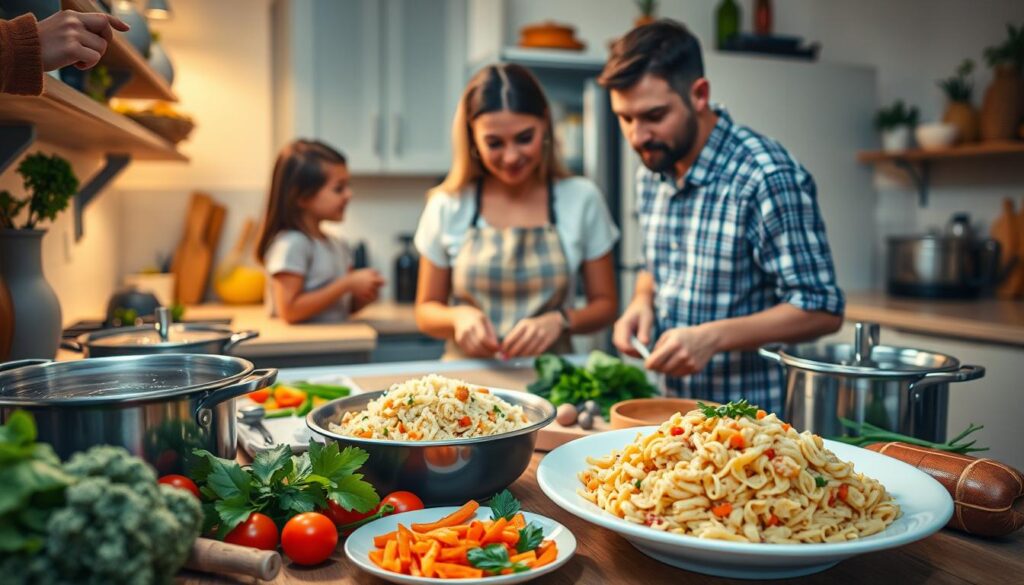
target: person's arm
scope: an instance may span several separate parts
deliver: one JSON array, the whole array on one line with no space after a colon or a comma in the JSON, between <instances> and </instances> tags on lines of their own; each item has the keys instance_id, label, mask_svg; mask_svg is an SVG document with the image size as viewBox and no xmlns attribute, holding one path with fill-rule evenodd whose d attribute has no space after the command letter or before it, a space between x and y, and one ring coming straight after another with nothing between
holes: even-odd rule
<instances>
[{"instance_id":1,"label":"person's arm","mask_svg":"<svg viewBox=\"0 0 1024 585\"><path fill-rule=\"evenodd\" d=\"M421 332L432 337L445 340L452 339L468 356L491 357L500 347L493 327L488 318L477 308L465 305L449 306L448 299L450 294L451 268L440 268L423 255L420 260L415 313L416 323Z\"/></svg>"},{"instance_id":2,"label":"person's arm","mask_svg":"<svg viewBox=\"0 0 1024 585\"><path fill-rule=\"evenodd\" d=\"M278 272L272 275L272 284L276 313L290 325L306 321L337 303L340 298L348 293L352 293L354 305L356 299L362 299L363 306L369 303L379 287L383 284L383 280L374 269L364 269L351 272L315 290L303 291L305 276L290 272Z\"/></svg>"},{"instance_id":3,"label":"person's arm","mask_svg":"<svg viewBox=\"0 0 1024 585\"><path fill-rule=\"evenodd\" d=\"M26 14L11 20L0 20L0 92L19 95L41 95L43 87L43 69L39 35L35 18L32 14Z\"/></svg>"}]
</instances>

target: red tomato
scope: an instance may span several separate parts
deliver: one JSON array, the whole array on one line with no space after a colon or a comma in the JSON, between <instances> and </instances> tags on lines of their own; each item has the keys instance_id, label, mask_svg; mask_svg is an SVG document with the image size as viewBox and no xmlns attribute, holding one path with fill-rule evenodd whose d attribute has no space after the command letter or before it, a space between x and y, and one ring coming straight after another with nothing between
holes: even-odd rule
<instances>
[{"instance_id":1,"label":"red tomato","mask_svg":"<svg viewBox=\"0 0 1024 585\"><path fill-rule=\"evenodd\" d=\"M328 559L337 546L338 540L338 532L333 522L325 515L315 512L309 512L296 515L285 524L281 537L281 544L285 554L295 563L303 565L312 565L320 563Z\"/></svg>"},{"instance_id":2,"label":"red tomato","mask_svg":"<svg viewBox=\"0 0 1024 585\"><path fill-rule=\"evenodd\" d=\"M424 505L421 499L410 491L398 491L390 494L381 500L381 505L390 504L395 508L393 513L401 513L411 511L424 509Z\"/></svg>"},{"instance_id":3,"label":"red tomato","mask_svg":"<svg viewBox=\"0 0 1024 585\"><path fill-rule=\"evenodd\" d=\"M276 550L278 544L279 534L277 526L268 516L254 511L245 521L230 532L224 540L229 543L254 548L266 550Z\"/></svg>"},{"instance_id":4,"label":"red tomato","mask_svg":"<svg viewBox=\"0 0 1024 585\"><path fill-rule=\"evenodd\" d=\"M258 403L265 403L270 396L271 390L270 388L266 388L252 392L247 395L250 399Z\"/></svg>"},{"instance_id":5,"label":"red tomato","mask_svg":"<svg viewBox=\"0 0 1024 585\"><path fill-rule=\"evenodd\" d=\"M356 512L355 510L349 511L345 510L339 505L328 498L328 509L323 511L336 525L340 526L356 522L372 515L377 512L377 508L371 509L370 511L363 513Z\"/></svg>"},{"instance_id":6,"label":"red tomato","mask_svg":"<svg viewBox=\"0 0 1024 585\"><path fill-rule=\"evenodd\" d=\"M189 478L185 476L176 474L171 474L160 477L157 483L168 485L191 492L196 498L200 498L200 492L196 484Z\"/></svg>"}]
</instances>

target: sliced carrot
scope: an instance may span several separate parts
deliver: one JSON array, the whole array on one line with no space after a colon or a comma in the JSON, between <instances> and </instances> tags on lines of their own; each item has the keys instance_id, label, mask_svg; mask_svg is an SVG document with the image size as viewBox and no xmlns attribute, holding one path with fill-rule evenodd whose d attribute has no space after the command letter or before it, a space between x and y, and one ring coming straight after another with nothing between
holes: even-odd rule
<instances>
[{"instance_id":1,"label":"sliced carrot","mask_svg":"<svg viewBox=\"0 0 1024 585\"><path fill-rule=\"evenodd\" d=\"M464 538L468 532L470 525L468 524L462 524L460 525L446 527L446 529L455 532L460 538Z\"/></svg>"},{"instance_id":2,"label":"sliced carrot","mask_svg":"<svg viewBox=\"0 0 1024 585\"><path fill-rule=\"evenodd\" d=\"M767 412L763 409L759 409L756 413L756 419L759 420L763 419L767 416Z\"/></svg>"},{"instance_id":3,"label":"sliced carrot","mask_svg":"<svg viewBox=\"0 0 1024 585\"><path fill-rule=\"evenodd\" d=\"M434 567L437 557L440 553L441 547L439 543L436 541L433 542L429 551L421 558L421 571L424 577L434 577Z\"/></svg>"},{"instance_id":4,"label":"sliced carrot","mask_svg":"<svg viewBox=\"0 0 1024 585\"><path fill-rule=\"evenodd\" d=\"M384 562L384 551L379 549L370 552L369 557L374 564L381 568L386 569Z\"/></svg>"},{"instance_id":5,"label":"sliced carrot","mask_svg":"<svg viewBox=\"0 0 1024 585\"><path fill-rule=\"evenodd\" d=\"M771 514L766 522L766 527L771 527L779 524L780 520L776 514Z\"/></svg>"},{"instance_id":6,"label":"sliced carrot","mask_svg":"<svg viewBox=\"0 0 1024 585\"><path fill-rule=\"evenodd\" d=\"M459 525L468 521L476 512L479 507L479 503L474 500L471 500L454 512L435 522L431 523L418 524L416 523L412 524L412 529L417 532L424 533L440 528Z\"/></svg>"},{"instance_id":7,"label":"sliced carrot","mask_svg":"<svg viewBox=\"0 0 1024 585\"><path fill-rule=\"evenodd\" d=\"M472 540L477 541L481 540L483 535L485 531L483 524L479 521L474 521L470 525L470 527L465 536L466 540Z\"/></svg>"},{"instance_id":8,"label":"sliced carrot","mask_svg":"<svg viewBox=\"0 0 1024 585\"><path fill-rule=\"evenodd\" d=\"M554 540L545 540L537 547L536 551L538 555L541 555L549 549L556 546Z\"/></svg>"},{"instance_id":9,"label":"sliced carrot","mask_svg":"<svg viewBox=\"0 0 1024 585\"><path fill-rule=\"evenodd\" d=\"M501 531L501 541L504 543L514 547L518 543L520 536L518 530L506 530Z\"/></svg>"},{"instance_id":10,"label":"sliced carrot","mask_svg":"<svg viewBox=\"0 0 1024 585\"><path fill-rule=\"evenodd\" d=\"M271 390L269 387L246 394L249 398L258 403L265 403L270 396Z\"/></svg>"},{"instance_id":11,"label":"sliced carrot","mask_svg":"<svg viewBox=\"0 0 1024 585\"><path fill-rule=\"evenodd\" d=\"M454 532L447 529L438 529L426 533L426 536L430 538L438 541L446 545L453 546L458 546L460 542L458 535Z\"/></svg>"},{"instance_id":12,"label":"sliced carrot","mask_svg":"<svg viewBox=\"0 0 1024 585\"><path fill-rule=\"evenodd\" d=\"M523 562L532 562L537 560L537 554L534 550L530 550L513 556L509 558L510 563Z\"/></svg>"},{"instance_id":13,"label":"sliced carrot","mask_svg":"<svg viewBox=\"0 0 1024 585\"><path fill-rule=\"evenodd\" d=\"M451 563L436 562L434 567L439 577L446 578L483 578L483 570L474 568Z\"/></svg>"},{"instance_id":14,"label":"sliced carrot","mask_svg":"<svg viewBox=\"0 0 1024 585\"><path fill-rule=\"evenodd\" d=\"M784 430L785 431L786 431L790 430L791 426L789 423L783 423L782 426Z\"/></svg>"},{"instance_id":15,"label":"sliced carrot","mask_svg":"<svg viewBox=\"0 0 1024 585\"><path fill-rule=\"evenodd\" d=\"M411 562L409 569L410 569L410 575L415 576L422 576L422 573L420 569L418 560L414 557Z\"/></svg>"},{"instance_id":16,"label":"sliced carrot","mask_svg":"<svg viewBox=\"0 0 1024 585\"><path fill-rule=\"evenodd\" d=\"M412 537L411 533L401 522L398 526L398 555L401 560L407 563L411 561L411 552L410 548Z\"/></svg>"},{"instance_id":17,"label":"sliced carrot","mask_svg":"<svg viewBox=\"0 0 1024 585\"><path fill-rule=\"evenodd\" d=\"M411 551L417 555L421 556L427 553L431 547L431 541L427 540L428 541L422 541L416 542L410 546Z\"/></svg>"},{"instance_id":18,"label":"sliced carrot","mask_svg":"<svg viewBox=\"0 0 1024 585\"><path fill-rule=\"evenodd\" d=\"M477 548L481 547L481 541L474 539L465 539L464 544L468 550L473 548Z\"/></svg>"},{"instance_id":19,"label":"sliced carrot","mask_svg":"<svg viewBox=\"0 0 1024 585\"><path fill-rule=\"evenodd\" d=\"M737 449L741 449L745 448L745 441L744 437L740 434L736 433L729 439L729 443L732 448Z\"/></svg>"},{"instance_id":20,"label":"sliced carrot","mask_svg":"<svg viewBox=\"0 0 1024 585\"><path fill-rule=\"evenodd\" d=\"M457 562L468 563L467 550L466 546L455 546L453 547L443 548L438 555L438 560L446 562Z\"/></svg>"},{"instance_id":21,"label":"sliced carrot","mask_svg":"<svg viewBox=\"0 0 1024 585\"><path fill-rule=\"evenodd\" d=\"M522 529L526 527L526 523L525 518L522 513L518 513L513 516L511 521L511 525L518 529Z\"/></svg>"},{"instance_id":22,"label":"sliced carrot","mask_svg":"<svg viewBox=\"0 0 1024 585\"><path fill-rule=\"evenodd\" d=\"M397 540L397 531L393 531L386 534L375 536L373 540L375 547L383 549L386 545L389 540Z\"/></svg>"},{"instance_id":23,"label":"sliced carrot","mask_svg":"<svg viewBox=\"0 0 1024 585\"><path fill-rule=\"evenodd\" d=\"M385 567L390 570L392 566L394 566L397 560L398 544L396 540L389 540L384 550L383 563Z\"/></svg>"},{"instance_id":24,"label":"sliced carrot","mask_svg":"<svg viewBox=\"0 0 1024 585\"><path fill-rule=\"evenodd\" d=\"M508 522L504 517L501 517L490 526L485 533L481 541L482 544L486 544L494 542L501 542L501 534Z\"/></svg>"},{"instance_id":25,"label":"sliced carrot","mask_svg":"<svg viewBox=\"0 0 1024 585\"><path fill-rule=\"evenodd\" d=\"M723 518L729 516L731 513L733 508L731 503L725 502L721 504L712 508L711 510L714 515Z\"/></svg>"},{"instance_id":26,"label":"sliced carrot","mask_svg":"<svg viewBox=\"0 0 1024 585\"><path fill-rule=\"evenodd\" d=\"M541 567L554 561L557 557L557 546L551 546L543 553L538 557L536 561L532 563L531 567L535 569Z\"/></svg>"}]
</instances>

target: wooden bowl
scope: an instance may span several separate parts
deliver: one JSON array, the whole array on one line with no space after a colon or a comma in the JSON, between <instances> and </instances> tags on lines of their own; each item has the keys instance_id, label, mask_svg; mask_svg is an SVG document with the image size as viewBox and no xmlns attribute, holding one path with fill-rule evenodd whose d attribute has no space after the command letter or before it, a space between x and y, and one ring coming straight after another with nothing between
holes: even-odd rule
<instances>
[{"instance_id":1,"label":"wooden bowl","mask_svg":"<svg viewBox=\"0 0 1024 585\"><path fill-rule=\"evenodd\" d=\"M575 38L575 27L560 24L550 21L538 24L526 26L521 29L519 45L523 47L574 50L579 51L585 49L585 44Z\"/></svg>"},{"instance_id":2,"label":"wooden bowl","mask_svg":"<svg viewBox=\"0 0 1024 585\"><path fill-rule=\"evenodd\" d=\"M697 408L697 400L678 398L655 398L631 399L614 404L610 410L610 424L613 429L621 429L639 426L658 425L669 419L676 412L686 413ZM717 406L718 403L707 401L701 401L710 406Z\"/></svg>"},{"instance_id":3,"label":"wooden bowl","mask_svg":"<svg viewBox=\"0 0 1024 585\"><path fill-rule=\"evenodd\" d=\"M182 118L175 118L164 116L159 116L146 113L130 113L128 117L175 145L189 136L194 127L194 123L190 120Z\"/></svg>"}]
</instances>

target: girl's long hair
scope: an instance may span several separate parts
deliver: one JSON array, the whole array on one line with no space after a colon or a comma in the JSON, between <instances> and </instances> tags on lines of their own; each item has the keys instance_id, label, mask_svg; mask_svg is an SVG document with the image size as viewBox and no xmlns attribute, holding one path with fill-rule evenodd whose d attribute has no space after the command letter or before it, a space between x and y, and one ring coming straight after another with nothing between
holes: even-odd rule
<instances>
[{"instance_id":1,"label":"girl's long hair","mask_svg":"<svg viewBox=\"0 0 1024 585\"><path fill-rule=\"evenodd\" d=\"M553 137L553 126L549 104L539 82L527 68L517 64L499 64L488 66L477 72L469 82L458 103L452 127L452 165L444 181L427 194L440 193L456 194L487 172L478 157L474 155L472 123L478 116L491 112L506 111L540 117L544 122L545 153L538 169L542 179L567 177L568 173L560 163Z\"/></svg>"},{"instance_id":2,"label":"girl's long hair","mask_svg":"<svg viewBox=\"0 0 1024 585\"><path fill-rule=\"evenodd\" d=\"M283 148L279 154L275 163L266 211L256 250L258 260L263 264L267 250L275 237L281 230L296 230L306 232L306 228L302 225L299 201L315 195L325 184L328 177L326 166L330 164L346 164L345 156L333 148L319 141L298 139Z\"/></svg>"}]
</instances>

